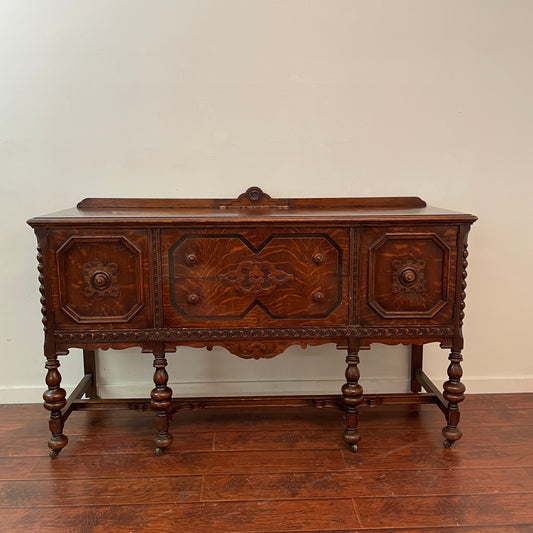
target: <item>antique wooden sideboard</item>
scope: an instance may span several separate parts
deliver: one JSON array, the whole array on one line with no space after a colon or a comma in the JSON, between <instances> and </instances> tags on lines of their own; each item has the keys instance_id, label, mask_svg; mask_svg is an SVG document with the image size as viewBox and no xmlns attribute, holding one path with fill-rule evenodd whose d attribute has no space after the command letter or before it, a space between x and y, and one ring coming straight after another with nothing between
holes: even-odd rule
<instances>
[{"instance_id":1,"label":"antique wooden sideboard","mask_svg":"<svg viewBox=\"0 0 533 533\"><path fill-rule=\"evenodd\" d=\"M29 220L38 240L38 261L47 371L43 406L50 412L50 455L55 458L68 441L62 429L72 410L87 408L139 408L143 401L99 399L97 395L95 350L139 347L155 356L152 397L144 402L156 411L156 453L161 454L173 441L168 427L171 414L180 409L226 405L313 405L342 407L346 413L346 428L342 437L354 452L360 439L358 428L358 407L383 402L436 403L445 414L444 445L449 446L461 437L458 404L465 398L461 370L467 258L467 236L475 216L428 207L417 197L304 199L274 199L254 186L235 199L84 199L76 208ZM345 379L339 396L312 396L173 399L168 379L166 354L180 346L207 347L222 346L241 358L271 358L292 345L318 345L330 342L347 351ZM358 352L374 343L411 344L411 392L404 394L364 395L359 383ZM422 371L422 344L436 342L451 352L442 393ZM85 376L69 397L61 386L58 356L66 355L72 347L83 349Z\"/></svg>"}]
</instances>

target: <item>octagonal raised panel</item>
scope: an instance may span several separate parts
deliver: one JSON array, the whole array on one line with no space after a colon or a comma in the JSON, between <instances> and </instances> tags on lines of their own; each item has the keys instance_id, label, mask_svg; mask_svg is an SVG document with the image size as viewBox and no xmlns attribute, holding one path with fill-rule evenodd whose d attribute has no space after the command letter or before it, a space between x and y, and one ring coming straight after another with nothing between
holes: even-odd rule
<instances>
[{"instance_id":1,"label":"octagonal raised panel","mask_svg":"<svg viewBox=\"0 0 533 533\"><path fill-rule=\"evenodd\" d=\"M60 308L77 323L90 323L129 322L143 307L142 253L133 243L124 236L72 236L56 251L57 265L59 276L59 300Z\"/></svg>"},{"instance_id":2,"label":"octagonal raised panel","mask_svg":"<svg viewBox=\"0 0 533 533\"><path fill-rule=\"evenodd\" d=\"M432 318L448 303L448 283L450 267L450 249L435 233L387 233L380 238L369 248L368 277L368 304L383 318Z\"/></svg>"}]
</instances>

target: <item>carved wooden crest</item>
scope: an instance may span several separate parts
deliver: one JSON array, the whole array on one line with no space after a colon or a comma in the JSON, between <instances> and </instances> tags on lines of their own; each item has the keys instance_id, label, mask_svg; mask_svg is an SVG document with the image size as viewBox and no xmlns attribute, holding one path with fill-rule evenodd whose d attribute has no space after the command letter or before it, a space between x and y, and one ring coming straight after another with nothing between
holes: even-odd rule
<instances>
[{"instance_id":1,"label":"carved wooden crest","mask_svg":"<svg viewBox=\"0 0 533 533\"><path fill-rule=\"evenodd\" d=\"M235 200L221 201L220 206L221 209L237 207L245 208L256 207L265 207L288 208L289 203L287 199L274 199L269 195L265 193L257 186L253 186L243 193Z\"/></svg>"}]
</instances>

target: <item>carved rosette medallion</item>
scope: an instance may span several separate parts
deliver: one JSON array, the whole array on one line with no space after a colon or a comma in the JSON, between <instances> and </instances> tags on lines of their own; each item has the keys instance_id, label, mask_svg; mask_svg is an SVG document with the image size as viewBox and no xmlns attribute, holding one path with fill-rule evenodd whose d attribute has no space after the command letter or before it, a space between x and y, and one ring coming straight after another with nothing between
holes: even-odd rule
<instances>
[{"instance_id":1,"label":"carved rosette medallion","mask_svg":"<svg viewBox=\"0 0 533 533\"><path fill-rule=\"evenodd\" d=\"M83 267L84 294L88 297L92 297L111 296L115 297L119 295L118 282L118 267L116 263L111 263L105 264L98 262L88 262Z\"/></svg>"},{"instance_id":2,"label":"carved rosette medallion","mask_svg":"<svg viewBox=\"0 0 533 533\"><path fill-rule=\"evenodd\" d=\"M271 292L278 286L290 280L294 280L294 276L276 268L273 264L267 261L243 261L235 269L219 274L219 279L232 286L244 293L266 294Z\"/></svg>"},{"instance_id":3,"label":"carved rosette medallion","mask_svg":"<svg viewBox=\"0 0 533 533\"><path fill-rule=\"evenodd\" d=\"M407 256L392 260L392 292L398 294L421 293L427 291L426 282L426 273L425 271L426 265L424 260L418 260L411 256Z\"/></svg>"}]
</instances>

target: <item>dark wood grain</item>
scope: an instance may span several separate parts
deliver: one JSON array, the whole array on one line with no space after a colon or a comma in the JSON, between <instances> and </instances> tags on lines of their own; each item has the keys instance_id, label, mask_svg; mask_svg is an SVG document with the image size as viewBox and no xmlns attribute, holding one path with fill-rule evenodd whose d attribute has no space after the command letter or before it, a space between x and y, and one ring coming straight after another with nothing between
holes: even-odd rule
<instances>
[{"instance_id":1,"label":"dark wood grain","mask_svg":"<svg viewBox=\"0 0 533 533\"><path fill-rule=\"evenodd\" d=\"M422 208L426 206L425 202L417 197L330 198L312 199L304 198L282 199L277 202L273 201L271 197L256 187L252 187L236 199L178 199L166 198L162 199L132 198L87 198L79 202L77 206L78 209L133 209L150 208L165 209L188 208L248 207L253 205L285 208L290 206L291 208L328 207L377 208L402 209ZM255 192L257 197L251 202L250 198Z\"/></svg>"},{"instance_id":2,"label":"dark wood grain","mask_svg":"<svg viewBox=\"0 0 533 533\"><path fill-rule=\"evenodd\" d=\"M191 501L200 502L203 478L199 476L182 476L143 478L141 483L138 478L119 477L115 476L96 479L59 479L0 481L0 507L21 508L50 507L48 508L120 505L145 505L150 501L152 505ZM43 503L43 494L49 494L47 501Z\"/></svg>"},{"instance_id":3,"label":"dark wood grain","mask_svg":"<svg viewBox=\"0 0 533 533\"><path fill-rule=\"evenodd\" d=\"M414 415L409 406L387 406L363 410L364 429L372 440L355 455L343 450L337 430L342 427L342 413L331 410L277 408L251 409L223 408L218 419L211 410L175 414L175 440L182 440L182 447L171 447L166 455L156 458L148 445L150 436L145 424L152 416L151 412L117 411L81 411L71 421L77 431L59 461L50 461L40 436L46 434L45 426L32 438L36 422L46 422L39 405L0 405L0 448L7 446L0 458L0 531L69 532L122 531L327 532L494 533L530 532L533 527L533 496L532 433L533 407L533 394L470 396L472 406L489 408L464 411L470 429L460 448L443 449L433 430L439 426L440 413L429 405L417 406L416 425L402 433L401 425ZM14 426L29 444L16 450L9 444ZM499 434L501 439L488 445L482 439ZM508 415L501 426L502 414L494 415L491 405ZM318 443L306 449L302 435Z\"/></svg>"},{"instance_id":4,"label":"dark wood grain","mask_svg":"<svg viewBox=\"0 0 533 533\"><path fill-rule=\"evenodd\" d=\"M320 450L303 451L281 450L275 455L270 451L225 452L177 452L170 451L160 458L151 454L138 455L135 459L135 471L130 474L136 477L147 477L166 476L170 471L186 475L226 474L231 472L240 473L291 472L314 471L316 463L321 463L327 471L336 471L348 468L340 450L325 454ZM134 456L118 454L100 455L84 455L82 465L74 457L65 453L63 461L50 462L46 457L39 457L31 471L32 479L41 479L49 477L55 479L78 477L88 478L109 476L128 469L132 464ZM71 470L75 463L76 471Z\"/></svg>"},{"instance_id":5,"label":"dark wood grain","mask_svg":"<svg viewBox=\"0 0 533 533\"><path fill-rule=\"evenodd\" d=\"M433 527L467 525L496 525L533 523L533 494L529 494L482 495L429 497L375 498L353 499L361 522L361 526L366 528L377 527L393 527L397 528L408 527Z\"/></svg>"},{"instance_id":6,"label":"dark wood grain","mask_svg":"<svg viewBox=\"0 0 533 533\"><path fill-rule=\"evenodd\" d=\"M202 494L204 500L269 499L313 499L342 497L419 496L436 496L464 494L493 494L504 493L508 494L533 492L533 481L524 468L513 468L511 473L508 468L480 468L448 470L444 468L418 470L414 468L406 474L405 470L370 469L366 470L360 469L347 472L325 472L266 474L234 474L205 476ZM389 467L396 468L396 463L389 463Z\"/></svg>"},{"instance_id":7,"label":"dark wood grain","mask_svg":"<svg viewBox=\"0 0 533 533\"><path fill-rule=\"evenodd\" d=\"M463 526L457 527L442 527L404 528L398 529L394 528L380 529L371 528L372 533L389 533L393 532L404 533L525 533L530 533L531 529L531 524L495 526L494 525L484 526L480 525L472 527L467 527ZM356 529L337 529L328 533L359 533L362 531L371 531L360 527ZM276 533L288 533L295 530L283 530ZM299 532L300 533L312 533L308 530Z\"/></svg>"},{"instance_id":8,"label":"dark wood grain","mask_svg":"<svg viewBox=\"0 0 533 533\"><path fill-rule=\"evenodd\" d=\"M225 502L182 503L177 499L171 504L151 506L151 512L147 514L145 506L121 506L71 507L62 509L61 523L63 531L105 533L111 531L119 533L137 531L160 533L162 531L186 531L190 533L221 532L279 532L281 527L288 527L294 531L312 528L319 531L333 530L345 527L357 528L359 523L354 511L352 500L335 499L309 502L289 501ZM58 517L53 509L43 507L35 509L20 508L10 511L3 521L4 527L11 532L27 531L27 523L39 524L39 531L45 533L57 531Z\"/></svg>"},{"instance_id":9,"label":"dark wood grain","mask_svg":"<svg viewBox=\"0 0 533 533\"><path fill-rule=\"evenodd\" d=\"M84 199L73 209L28 220L37 238L37 265L42 316L47 390L43 393L44 407L49 413L49 454L54 460L70 441L65 425L73 412L91 407L125 408L125 403L98 399L96 350L137 347L153 355L153 387L150 393L150 405L155 412L155 453L161 456L173 443L171 416L182 409L214 406L201 398L192 401L190 406L172 400L167 355L182 346L212 349L217 345L244 359L272 359L294 344L303 347L332 343L348 352L340 402L316 400L315 406L342 407L346 413L342 437L353 453L357 451L361 440L359 407L387 402L435 403L445 414L444 447L449 447L462 437L459 406L466 397L462 376L463 324L466 292L467 236L476 216L427 207L419 197L274 199L255 185L233 199ZM360 381L359 351L375 343L412 344L411 394L365 397ZM422 345L436 341L448 351L447 378L441 392L422 371ZM63 387L59 356L66 355L75 347L83 350L84 375L69 397ZM294 405L288 397L281 397L281 405ZM145 408L132 400L131 409Z\"/></svg>"}]
</instances>

